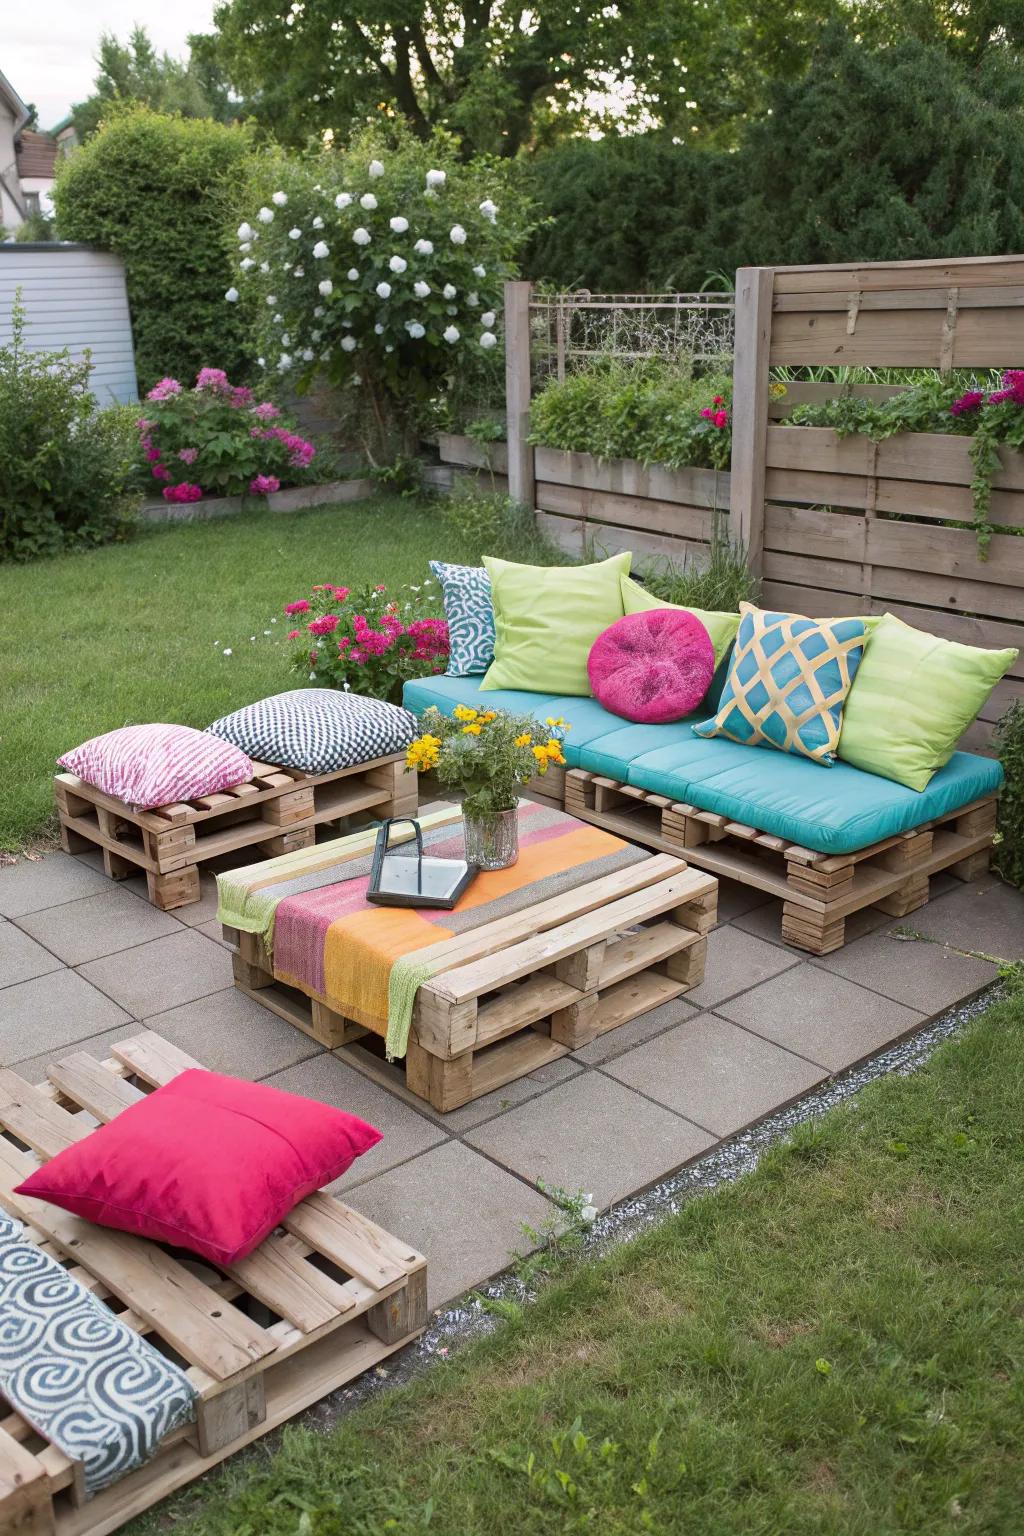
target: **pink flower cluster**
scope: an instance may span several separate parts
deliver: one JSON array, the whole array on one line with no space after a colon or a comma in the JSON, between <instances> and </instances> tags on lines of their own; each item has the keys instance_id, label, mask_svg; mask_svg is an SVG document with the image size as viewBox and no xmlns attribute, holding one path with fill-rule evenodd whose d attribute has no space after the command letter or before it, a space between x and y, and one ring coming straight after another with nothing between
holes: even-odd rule
<instances>
[{"instance_id":1,"label":"pink flower cluster","mask_svg":"<svg viewBox=\"0 0 1024 1536\"><path fill-rule=\"evenodd\" d=\"M347 599L350 588L335 585L330 583L313 585L312 590L315 591L330 592L335 601L343 603Z\"/></svg>"},{"instance_id":2,"label":"pink flower cluster","mask_svg":"<svg viewBox=\"0 0 1024 1536\"><path fill-rule=\"evenodd\" d=\"M238 408L250 405L253 397L251 389L243 386L232 386L224 370L215 368L203 368L198 373L195 386L196 390L214 392L225 397L229 405Z\"/></svg>"},{"instance_id":3,"label":"pink flower cluster","mask_svg":"<svg viewBox=\"0 0 1024 1536\"><path fill-rule=\"evenodd\" d=\"M164 486L163 496L166 501L174 503L187 503L196 502L202 498L203 492L199 485L185 482L180 484Z\"/></svg>"},{"instance_id":4,"label":"pink flower cluster","mask_svg":"<svg viewBox=\"0 0 1024 1536\"><path fill-rule=\"evenodd\" d=\"M176 380L168 376L161 380L148 392L146 399L154 401L162 401L182 392L182 385ZM147 426L152 425L147 422Z\"/></svg>"},{"instance_id":5,"label":"pink flower cluster","mask_svg":"<svg viewBox=\"0 0 1024 1536\"><path fill-rule=\"evenodd\" d=\"M957 418L979 411L984 405L995 405L1009 400L1019 406L1024 406L1024 370L1005 370L1002 376L1002 388L986 396L984 391L979 389L968 390L950 406L950 413Z\"/></svg>"},{"instance_id":6,"label":"pink flower cluster","mask_svg":"<svg viewBox=\"0 0 1024 1536\"><path fill-rule=\"evenodd\" d=\"M276 476L259 474L250 481L249 488L250 492L255 495L266 495L274 493L280 490L280 481Z\"/></svg>"},{"instance_id":7,"label":"pink flower cluster","mask_svg":"<svg viewBox=\"0 0 1024 1536\"><path fill-rule=\"evenodd\" d=\"M700 412L700 416L704 419L711 421L715 428L724 429L729 423L729 415L725 405L724 397L715 395L712 407L705 407Z\"/></svg>"},{"instance_id":8,"label":"pink flower cluster","mask_svg":"<svg viewBox=\"0 0 1024 1536\"><path fill-rule=\"evenodd\" d=\"M254 407L253 414L262 421L267 421L272 420L281 415L279 408L269 402L262 402Z\"/></svg>"},{"instance_id":9,"label":"pink flower cluster","mask_svg":"<svg viewBox=\"0 0 1024 1536\"><path fill-rule=\"evenodd\" d=\"M289 615L294 615L310 611L310 603L306 600L300 600L295 602L285 605L284 612Z\"/></svg>"},{"instance_id":10,"label":"pink flower cluster","mask_svg":"<svg viewBox=\"0 0 1024 1536\"><path fill-rule=\"evenodd\" d=\"M262 429L253 427L250 432L253 437L266 440L277 439L288 449L290 464L296 468L307 468L317 451L312 443L282 427L274 427Z\"/></svg>"}]
</instances>

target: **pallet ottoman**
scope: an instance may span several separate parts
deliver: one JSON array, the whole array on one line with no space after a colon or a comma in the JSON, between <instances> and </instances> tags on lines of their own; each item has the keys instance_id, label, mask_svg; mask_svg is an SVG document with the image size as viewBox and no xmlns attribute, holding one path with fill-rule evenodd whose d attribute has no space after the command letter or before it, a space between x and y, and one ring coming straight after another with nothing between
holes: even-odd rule
<instances>
[{"instance_id":1,"label":"pallet ottoman","mask_svg":"<svg viewBox=\"0 0 1024 1536\"><path fill-rule=\"evenodd\" d=\"M701 983L707 933L716 920L717 880L675 857L652 854L550 807L520 802L520 861L511 869L478 875L453 912L419 913L367 906L365 891L373 840L355 838L219 877L222 923L235 946L235 985L329 1048L348 1046L351 1064L445 1113L523 1076ZM389 982L396 959L411 957L423 973L412 1005L403 1082L400 1063L387 1065L381 1048L389 1028ZM463 848L459 807L443 807L422 817L425 844L441 856L457 856Z\"/></svg>"},{"instance_id":2,"label":"pallet ottoman","mask_svg":"<svg viewBox=\"0 0 1024 1536\"><path fill-rule=\"evenodd\" d=\"M150 902L167 911L200 899L200 864L245 849L269 857L313 846L319 826L415 813L417 802L417 778L405 770L405 747L416 731L409 712L388 704L330 690L303 689L261 700L212 724L208 731L239 748L252 759L252 777L223 790L147 809L137 808L68 772L56 775L54 789L64 851L76 854L100 848L105 873L115 881L145 872Z\"/></svg>"},{"instance_id":3,"label":"pallet ottoman","mask_svg":"<svg viewBox=\"0 0 1024 1536\"><path fill-rule=\"evenodd\" d=\"M41 1201L18 1195L13 1190L36 1165L31 1153L45 1161L161 1084L200 1064L157 1034L146 1031L113 1047L111 1059L101 1062L81 1051L49 1067L49 1082L33 1087L9 1069L0 1075L0 1207L22 1222L31 1241L61 1260L76 1277L136 1332L181 1364L197 1393L196 1419L166 1434L151 1461L85 1501L81 1465L44 1439L0 1397L0 1531L65 1536L103 1536L402 1347L424 1328L427 1314L426 1261L415 1250L324 1191L304 1199L251 1255L224 1271L148 1240L95 1225Z\"/></svg>"}]
</instances>

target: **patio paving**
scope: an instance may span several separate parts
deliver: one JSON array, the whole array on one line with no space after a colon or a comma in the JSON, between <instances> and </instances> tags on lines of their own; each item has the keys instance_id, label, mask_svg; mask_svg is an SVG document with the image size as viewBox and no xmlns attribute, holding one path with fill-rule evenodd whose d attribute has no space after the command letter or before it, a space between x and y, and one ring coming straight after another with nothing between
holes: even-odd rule
<instances>
[{"instance_id":1,"label":"patio paving","mask_svg":"<svg viewBox=\"0 0 1024 1536\"><path fill-rule=\"evenodd\" d=\"M149 906L140 880L112 886L93 859L56 853L0 869L0 1063L37 1082L51 1062L76 1049L101 1057L142 1026L155 1029L208 1066L346 1107L382 1128L384 1139L337 1183L351 1204L423 1249L430 1263L430 1301L435 1307L490 1278L525 1244L522 1225L542 1226L553 1210L536 1181L590 1194L601 1208L642 1190L737 1132L987 986L998 974L992 958L1024 958L1024 896L989 877L967 885L939 877L931 904L899 922L871 910L850 921L846 948L817 960L781 942L779 903L722 881L719 926L711 936L706 978L699 988L596 1040L591 1045L446 1116L384 1085L358 1046L329 1052L233 987L230 952L220 940L213 879L204 875L202 901L166 915Z\"/></svg>"}]
</instances>

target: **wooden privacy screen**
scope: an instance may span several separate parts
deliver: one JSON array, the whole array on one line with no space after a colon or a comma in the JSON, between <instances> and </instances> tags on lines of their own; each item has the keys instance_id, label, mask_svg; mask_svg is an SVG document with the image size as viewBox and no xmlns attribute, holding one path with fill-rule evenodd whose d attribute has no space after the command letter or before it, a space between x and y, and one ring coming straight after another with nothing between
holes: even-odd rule
<instances>
[{"instance_id":1,"label":"wooden privacy screen","mask_svg":"<svg viewBox=\"0 0 1024 1536\"><path fill-rule=\"evenodd\" d=\"M987 647L1024 646L1024 454L1002 450L1003 469L994 482L990 518L996 529L986 561L979 557L970 486L969 438L943 434L904 434L876 444L861 435L841 438L832 430L775 425L792 400L770 401L770 369L780 365L997 368L1024 366L1024 257L818 267L741 269L737 276L737 319L731 500L735 527L764 579L764 603L813 615L892 612L914 626L968 644ZM987 746L992 724L1024 690L1024 660L1018 659L960 745L978 750ZM806 400L839 395L837 385L794 385L791 396ZM868 385L855 393L889 393Z\"/></svg>"}]
</instances>

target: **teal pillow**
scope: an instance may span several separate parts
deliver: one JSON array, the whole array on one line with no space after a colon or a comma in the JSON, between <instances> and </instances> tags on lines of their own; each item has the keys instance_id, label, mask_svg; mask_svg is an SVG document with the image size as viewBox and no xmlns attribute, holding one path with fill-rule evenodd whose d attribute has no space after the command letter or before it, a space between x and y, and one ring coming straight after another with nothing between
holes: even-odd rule
<instances>
[{"instance_id":1,"label":"teal pillow","mask_svg":"<svg viewBox=\"0 0 1024 1536\"><path fill-rule=\"evenodd\" d=\"M742 602L740 623L730 668L717 713L712 719L692 727L695 735L708 738L720 735L739 743L766 747L806 757L827 767L835 762L844 704L864 652L865 621L856 618L814 620L797 615L760 610Z\"/></svg>"}]
</instances>

